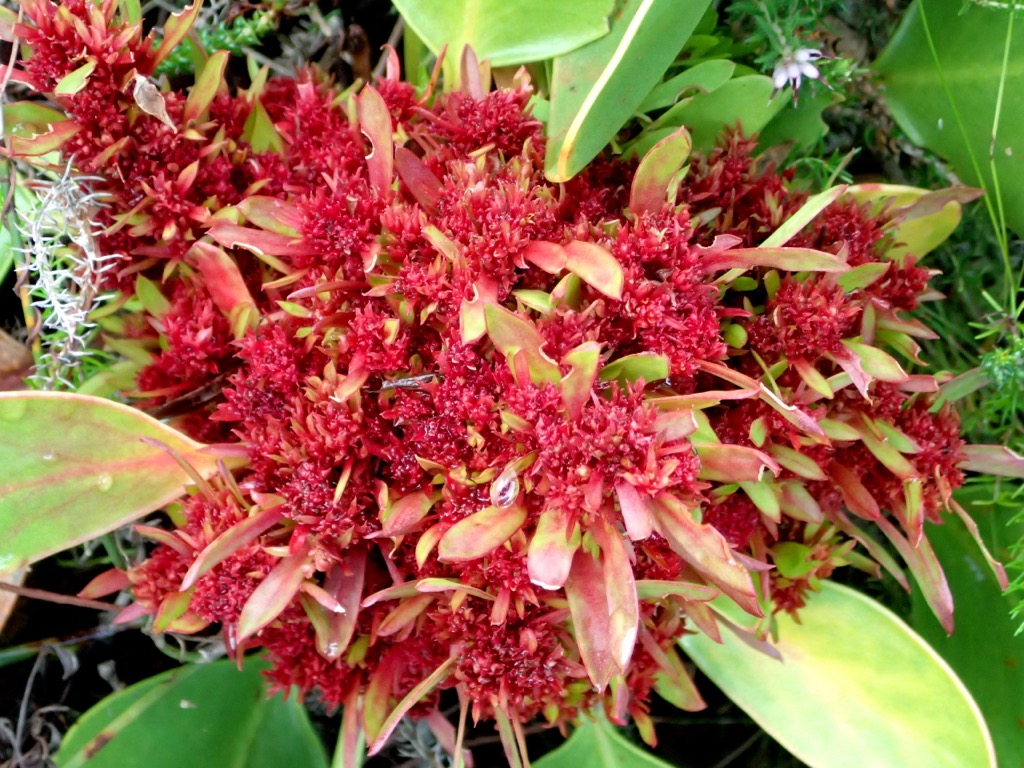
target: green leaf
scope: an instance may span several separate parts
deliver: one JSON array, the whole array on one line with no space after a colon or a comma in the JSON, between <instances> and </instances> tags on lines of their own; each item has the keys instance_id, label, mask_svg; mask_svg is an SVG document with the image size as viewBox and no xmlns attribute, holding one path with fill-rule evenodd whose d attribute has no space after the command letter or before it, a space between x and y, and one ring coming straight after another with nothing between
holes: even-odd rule
<instances>
[{"instance_id":1,"label":"green leaf","mask_svg":"<svg viewBox=\"0 0 1024 768\"><path fill-rule=\"evenodd\" d=\"M955 670L976 699L991 731L1001 766L1024 765L1024 741L1021 737L1021 725L1024 721L1024 640L1015 634L1015 624L1008 613L1014 601L1002 595L984 557L965 528L953 519L943 526L928 526L927 535L943 565L956 605L957 630L949 637L935 619L925 600L914 591L911 620L913 626ZM1024 533L1024 525L1008 527L1006 523L1017 511L1016 503L1001 508L991 503L996 491L990 483L965 487L956 494L987 535L987 543L995 552L1011 545Z\"/></svg>"},{"instance_id":2,"label":"green leaf","mask_svg":"<svg viewBox=\"0 0 1024 768\"><path fill-rule=\"evenodd\" d=\"M818 214L826 208L846 191L846 185L834 186L808 198L802 206L761 243L761 247L771 248L783 246L817 217Z\"/></svg>"},{"instance_id":3,"label":"green leaf","mask_svg":"<svg viewBox=\"0 0 1024 768\"><path fill-rule=\"evenodd\" d=\"M247 658L242 672L230 660L181 667L143 681L111 695L85 713L68 732L56 757L57 768L178 768L189 765L231 766L235 768L277 768L282 765L324 768L328 765L322 746L298 697L267 699L260 673L270 666L261 659Z\"/></svg>"},{"instance_id":4,"label":"green leaf","mask_svg":"<svg viewBox=\"0 0 1024 768\"><path fill-rule=\"evenodd\" d=\"M747 75L729 81L713 91L696 95L681 102L652 124L650 131L669 127L686 126L690 132L694 149L705 153L712 148L725 129L739 126L744 135L751 135L761 130L787 103L783 98L771 98L774 86L770 78L760 75Z\"/></svg>"},{"instance_id":5,"label":"green leaf","mask_svg":"<svg viewBox=\"0 0 1024 768\"><path fill-rule=\"evenodd\" d=\"M527 514L525 507L515 504L506 508L490 506L467 516L456 523L441 538L438 548L438 557L443 562L463 562L483 557L496 547L501 545L520 529L526 520Z\"/></svg>"},{"instance_id":6,"label":"green leaf","mask_svg":"<svg viewBox=\"0 0 1024 768\"><path fill-rule=\"evenodd\" d=\"M172 448L204 478L217 473L216 455L200 452L205 446L135 409L99 398L56 392L0 393L0 468L0 572L5 572L106 533L160 508L181 495L190 478L167 451L143 438Z\"/></svg>"},{"instance_id":7,"label":"green leaf","mask_svg":"<svg viewBox=\"0 0 1024 768\"><path fill-rule=\"evenodd\" d=\"M89 77L95 69L97 65L96 59L92 59L62 78L56 85L53 91L55 95L72 95L77 93L83 89L86 85Z\"/></svg>"},{"instance_id":8,"label":"green leaf","mask_svg":"<svg viewBox=\"0 0 1024 768\"><path fill-rule=\"evenodd\" d=\"M602 150L635 111L675 58L710 4L710 0L695 0L682 4L674 0L625 0L614 17L609 34L572 52L555 59L552 70L550 119L548 125L549 146L547 151L546 174L550 181L563 182L573 177ZM551 11L544 10L545 26Z\"/></svg>"},{"instance_id":9,"label":"green leaf","mask_svg":"<svg viewBox=\"0 0 1024 768\"><path fill-rule=\"evenodd\" d=\"M206 112L220 88L224 86L224 71L230 55L228 51L222 50L214 53L205 63L203 68L189 94L183 113L183 122L187 124L190 120L197 120Z\"/></svg>"},{"instance_id":10,"label":"green leaf","mask_svg":"<svg viewBox=\"0 0 1024 768\"><path fill-rule=\"evenodd\" d=\"M776 616L778 640L774 645L783 654L782 664L726 633L720 646L702 634L684 637L682 647L704 673L768 732L799 759L813 768L862 768L866 766L928 766L932 768L978 768L996 765L991 739L975 702L947 664L907 625L876 602L848 588L827 581L800 612L800 624L783 612ZM743 614L734 608L727 612L735 621L743 622Z\"/></svg>"},{"instance_id":11,"label":"green leaf","mask_svg":"<svg viewBox=\"0 0 1024 768\"><path fill-rule=\"evenodd\" d=\"M691 147L690 138L685 128L681 128L658 143L641 159L632 183L629 204L630 212L637 216L645 212L657 213L666 205L673 190L673 180L680 171L690 154Z\"/></svg>"},{"instance_id":12,"label":"green leaf","mask_svg":"<svg viewBox=\"0 0 1024 768\"><path fill-rule=\"evenodd\" d=\"M670 764L663 762L622 737L617 730L601 717L596 721L582 723L564 744L532 764L536 768L579 768L583 766L590 768L670 768Z\"/></svg>"},{"instance_id":13,"label":"green leaf","mask_svg":"<svg viewBox=\"0 0 1024 768\"><path fill-rule=\"evenodd\" d=\"M471 45L479 61L488 60L492 66L505 66L547 59L567 53L607 34L609 28L607 18L612 11L615 0L576 0L570 3L551 3L546 0L444 0L396 0L394 4L416 35L437 55L447 44L446 75L457 70L464 46Z\"/></svg>"},{"instance_id":14,"label":"green leaf","mask_svg":"<svg viewBox=\"0 0 1024 768\"><path fill-rule=\"evenodd\" d=\"M849 195L860 204L873 203L877 209L884 210L892 215L892 232L893 244L886 250L885 257L890 260L898 260L908 253L920 258L945 241L958 226L962 217L962 204L977 198L979 191L971 188L956 187L932 191L901 185L874 183L866 183L849 187Z\"/></svg>"},{"instance_id":15,"label":"green leaf","mask_svg":"<svg viewBox=\"0 0 1024 768\"><path fill-rule=\"evenodd\" d=\"M760 132L758 138L759 147L765 149L791 143L794 151L808 150L827 134L828 126L822 118L824 110L843 101L843 97L836 92L822 88L813 94L802 94L797 105L790 104L776 114Z\"/></svg>"},{"instance_id":16,"label":"green leaf","mask_svg":"<svg viewBox=\"0 0 1024 768\"><path fill-rule=\"evenodd\" d=\"M1009 14L1005 7L982 8L975 4L931 0L913 3L875 67L884 80L886 101L897 122L914 143L929 148L948 160L963 182L999 190L1008 225L1020 234L1024 233L1024 150L1019 143L1019 127L1024 121L1024 100L1017 96L1024 91L1024 25L1018 20L1014 27L1001 107L1000 123L993 147L993 126L1000 83ZM990 167L990 147L998 180L994 185ZM929 45L925 23L934 43L938 65Z\"/></svg>"},{"instance_id":17,"label":"green leaf","mask_svg":"<svg viewBox=\"0 0 1024 768\"><path fill-rule=\"evenodd\" d=\"M641 113L669 107L676 103L682 95L691 89L707 92L714 90L730 80L736 68L735 63L726 59L712 59L695 65L655 87L647 96L638 108Z\"/></svg>"},{"instance_id":18,"label":"green leaf","mask_svg":"<svg viewBox=\"0 0 1024 768\"><path fill-rule=\"evenodd\" d=\"M150 51L141 59L145 60L144 70L139 70L141 74L147 75L153 72L159 65L186 36L198 19L202 6L202 0L193 0L192 5L177 13L173 14L164 22L163 29L164 35L158 47Z\"/></svg>"},{"instance_id":19,"label":"green leaf","mask_svg":"<svg viewBox=\"0 0 1024 768\"><path fill-rule=\"evenodd\" d=\"M650 353L637 353L619 358L609 363L602 368L599 377L601 381L618 381L623 384L635 382L641 378L648 383L668 378L670 371L669 362L667 356Z\"/></svg>"}]
</instances>

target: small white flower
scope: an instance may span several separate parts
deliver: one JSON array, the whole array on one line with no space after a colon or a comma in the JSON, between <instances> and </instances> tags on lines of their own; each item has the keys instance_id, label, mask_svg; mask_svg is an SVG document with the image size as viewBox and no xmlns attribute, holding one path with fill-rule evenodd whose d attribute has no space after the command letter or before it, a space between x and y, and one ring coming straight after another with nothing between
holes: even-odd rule
<instances>
[{"instance_id":1,"label":"small white flower","mask_svg":"<svg viewBox=\"0 0 1024 768\"><path fill-rule=\"evenodd\" d=\"M774 85L773 97L787 85L792 85L795 104L798 92L804 78L821 80L821 75L819 70L812 62L822 58L822 53L816 49L804 48L791 53L786 54L774 69L772 77Z\"/></svg>"}]
</instances>

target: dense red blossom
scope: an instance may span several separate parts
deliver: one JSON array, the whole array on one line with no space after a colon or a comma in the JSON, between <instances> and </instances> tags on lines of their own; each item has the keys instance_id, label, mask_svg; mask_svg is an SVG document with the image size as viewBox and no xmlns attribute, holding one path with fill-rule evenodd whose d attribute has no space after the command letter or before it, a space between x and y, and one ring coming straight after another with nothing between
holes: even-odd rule
<instances>
[{"instance_id":1,"label":"dense red blossom","mask_svg":"<svg viewBox=\"0 0 1024 768\"><path fill-rule=\"evenodd\" d=\"M851 516L886 524L886 536L917 547L924 519L937 520L963 475L958 422L948 407L933 413L927 377L908 378L899 364L926 331L901 314L928 297L928 272L911 252L891 256L898 214L839 198L790 241L830 266L804 270L784 248L754 260L733 248L756 248L808 198L754 153L754 141L733 132L706 156L695 156L673 204L651 205L641 194L652 181L638 162L602 156L564 185L545 179L543 125L529 114L530 87L418 94L392 72L379 88L348 97L313 69L272 79L248 94L220 93L186 126L186 93L162 94L173 128L139 110L130 94L134 73L149 74L154 50L133 26L106 18L83 0L57 6L31 0L18 33L32 51L24 66L27 79L48 92L86 56L96 63L87 87L59 101L79 130L63 147L107 195L101 244L122 260L108 282L130 293L143 273L167 302L148 294L154 316L126 317L123 336L154 351L135 386L157 403L196 405L184 419L193 425L215 409L207 437L231 435L249 458L224 489L196 493L183 504L173 547L164 539L130 575L139 614L177 613L180 632L219 623L232 655L260 645L268 650L274 687L315 691L330 706L364 695L368 722L380 722L406 694L446 664L436 688L409 711L427 715L441 690L457 686L476 717L544 718L562 726L597 703L617 722L632 717L653 740L646 700L661 685L689 688L672 650L681 633L714 629L717 614L705 602L723 591L754 614L766 595L778 610L796 610L853 545ZM181 579L212 542L258 514L270 520L198 577L185 614ZM297 565L298 584L283 610L254 617L252 595L272 572ZM842 272L871 262L889 265L874 280L843 288ZM805 551L811 568L786 575L775 552Z\"/></svg>"}]
</instances>

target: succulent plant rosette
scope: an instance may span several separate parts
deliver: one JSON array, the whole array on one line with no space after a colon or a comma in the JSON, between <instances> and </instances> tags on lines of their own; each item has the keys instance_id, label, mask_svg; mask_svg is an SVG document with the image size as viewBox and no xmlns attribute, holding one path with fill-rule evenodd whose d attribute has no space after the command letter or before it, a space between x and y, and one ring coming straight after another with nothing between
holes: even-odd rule
<instances>
[{"instance_id":1,"label":"succulent plant rosette","mask_svg":"<svg viewBox=\"0 0 1024 768\"><path fill-rule=\"evenodd\" d=\"M94 596L129 586L135 599L118 620L151 616L156 631L222 636L229 655L264 648L274 688L314 692L379 749L401 716L431 717L442 691L454 690L473 720L496 720L509 750L521 751L524 722L564 726L596 707L655 741L648 705L653 691L686 710L704 706L676 648L683 633L740 632L769 647L721 613L720 600L732 601L768 631L773 612L797 610L839 566L889 571L906 587L908 569L946 627L953 625L950 593L925 533L951 511L975 528L950 493L996 449L965 446L936 376L921 372L917 340L935 335L910 314L930 292L920 222L955 208L965 194L862 185L809 196L753 154L754 142L732 132L707 156L692 155L683 129L638 158L599 158L567 183L545 180L543 124L531 115L531 88L522 74L510 89L490 90L470 54L464 58L461 89L418 91L399 78L397 56L376 84L342 91L314 69L287 78L255 73L247 90L225 85L226 52L203 57L192 87L160 90L149 76L184 37L198 8L172 17L159 44L120 14L114 2L24 0L16 32L28 54L8 75L47 95L58 109L23 103L9 151L40 166L71 161L103 204L94 211L100 247L118 263L102 274L103 288L119 292L102 332L135 383L119 396L221 451L222 467L167 510L168 525L138 527L154 544L143 563L102 576L85 591Z\"/></svg>"}]
</instances>

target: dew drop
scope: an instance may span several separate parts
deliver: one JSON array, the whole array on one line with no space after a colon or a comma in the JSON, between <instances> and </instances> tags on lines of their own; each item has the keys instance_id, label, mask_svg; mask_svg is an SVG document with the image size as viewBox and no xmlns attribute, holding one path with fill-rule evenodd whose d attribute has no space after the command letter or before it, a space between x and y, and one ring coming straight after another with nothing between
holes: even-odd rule
<instances>
[{"instance_id":1,"label":"dew drop","mask_svg":"<svg viewBox=\"0 0 1024 768\"><path fill-rule=\"evenodd\" d=\"M108 473L102 473L96 477L96 485L99 491L109 491L113 484L113 477Z\"/></svg>"},{"instance_id":2,"label":"dew drop","mask_svg":"<svg viewBox=\"0 0 1024 768\"><path fill-rule=\"evenodd\" d=\"M341 651L340 644L336 642L329 642L324 648L324 656L329 659L335 659L339 657Z\"/></svg>"},{"instance_id":3,"label":"dew drop","mask_svg":"<svg viewBox=\"0 0 1024 768\"><path fill-rule=\"evenodd\" d=\"M508 467L490 484L489 495L492 505L499 508L506 508L512 505L519 493L519 483L517 474L512 467Z\"/></svg>"},{"instance_id":4,"label":"dew drop","mask_svg":"<svg viewBox=\"0 0 1024 768\"><path fill-rule=\"evenodd\" d=\"M41 460L47 463L51 463L55 461L57 457L56 453L52 451L47 451L41 455Z\"/></svg>"}]
</instances>

